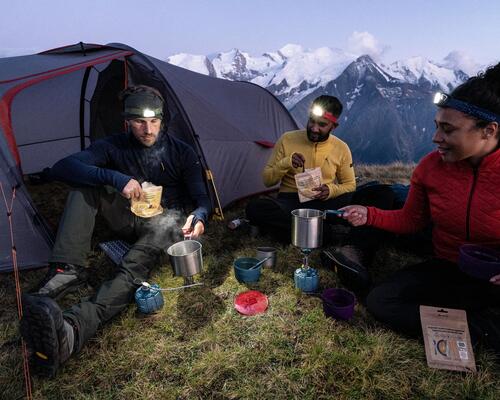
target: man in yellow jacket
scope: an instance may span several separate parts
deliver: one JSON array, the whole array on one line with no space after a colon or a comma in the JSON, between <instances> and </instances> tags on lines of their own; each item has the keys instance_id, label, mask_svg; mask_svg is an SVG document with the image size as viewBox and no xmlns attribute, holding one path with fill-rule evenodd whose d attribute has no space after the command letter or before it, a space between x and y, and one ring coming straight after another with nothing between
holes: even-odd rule
<instances>
[{"instance_id":1,"label":"man in yellow jacket","mask_svg":"<svg viewBox=\"0 0 500 400\"><path fill-rule=\"evenodd\" d=\"M322 95L314 100L310 109L307 129L295 131L285 132L274 146L273 152L263 171L263 181L266 186L270 187L280 183L278 198L263 198L252 201L248 204L246 212L250 223L272 233L279 231L290 230L291 224L290 212L294 209L300 208L327 209L336 209L350 204L352 195L356 188L355 177L350 149L347 144L332 134L338 126L338 120L342 111L342 105L338 99L332 96ZM300 204L295 175L312 168L321 168L321 185L312 189L313 195L310 201Z\"/></svg>"}]
</instances>

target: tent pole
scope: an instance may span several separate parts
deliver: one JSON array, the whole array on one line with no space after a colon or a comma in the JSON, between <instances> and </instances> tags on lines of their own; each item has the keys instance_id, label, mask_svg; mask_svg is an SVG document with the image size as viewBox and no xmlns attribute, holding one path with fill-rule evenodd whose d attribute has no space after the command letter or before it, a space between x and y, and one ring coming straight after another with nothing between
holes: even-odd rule
<instances>
[{"instance_id":1,"label":"tent pole","mask_svg":"<svg viewBox=\"0 0 500 400\"><path fill-rule=\"evenodd\" d=\"M86 89L90 73L91 68L90 66L86 68L82 82L80 98L79 126L80 130L80 146L81 150L85 150L85 121L84 123L85 115L85 101L86 101L85 97Z\"/></svg>"},{"instance_id":2,"label":"tent pole","mask_svg":"<svg viewBox=\"0 0 500 400\"><path fill-rule=\"evenodd\" d=\"M216 201L216 206L214 210L214 214L213 219L216 220L224 220L224 217L220 201L217 190L216 188L212 171L209 169L205 169L207 180L212 186L215 195Z\"/></svg>"}]
</instances>

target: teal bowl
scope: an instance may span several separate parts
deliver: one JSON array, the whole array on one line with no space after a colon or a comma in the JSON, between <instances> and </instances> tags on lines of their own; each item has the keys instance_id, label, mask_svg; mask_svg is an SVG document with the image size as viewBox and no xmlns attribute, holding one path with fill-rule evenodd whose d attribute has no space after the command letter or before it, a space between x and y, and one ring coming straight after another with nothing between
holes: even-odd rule
<instances>
[{"instance_id":1,"label":"teal bowl","mask_svg":"<svg viewBox=\"0 0 500 400\"><path fill-rule=\"evenodd\" d=\"M262 265L253 269L249 269L257 264L260 260L256 258L246 257L240 257L235 260L233 265L236 279L241 283L245 283L256 282L259 280L261 273Z\"/></svg>"}]
</instances>

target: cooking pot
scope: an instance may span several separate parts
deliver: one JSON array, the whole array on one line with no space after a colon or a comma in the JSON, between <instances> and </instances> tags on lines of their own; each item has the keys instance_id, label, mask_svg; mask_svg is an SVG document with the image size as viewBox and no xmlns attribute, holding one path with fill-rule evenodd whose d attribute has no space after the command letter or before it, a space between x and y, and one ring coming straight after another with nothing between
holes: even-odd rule
<instances>
[{"instance_id":1,"label":"cooking pot","mask_svg":"<svg viewBox=\"0 0 500 400\"><path fill-rule=\"evenodd\" d=\"M326 217L326 215L333 215L342 216L343 212L342 210L324 210L324 211L313 209L296 209L291 212L292 216L292 235L291 240L293 245L302 249L314 249L322 246L323 234L323 221Z\"/></svg>"},{"instance_id":2,"label":"cooking pot","mask_svg":"<svg viewBox=\"0 0 500 400\"><path fill-rule=\"evenodd\" d=\"M190 277L201 272L203 263L202 258L202 246L200 242L193 240L184 240L171 245L167 250L167 254L169 255L173 270L176 276Z\"/></svg>"},{"instance_id":3,"label":"cooking pot","mask_svg":"<svg viewBox=\"0 0 500 400\"><path fill-rule=\"evenodd\" d=\"M323 232L323 220L325 215L324 211L312 209L296 209L291 212L292 216L292 232L291 241L293 245L302 249L314 249L322 246Z\"/></svg>"}]
</instances>

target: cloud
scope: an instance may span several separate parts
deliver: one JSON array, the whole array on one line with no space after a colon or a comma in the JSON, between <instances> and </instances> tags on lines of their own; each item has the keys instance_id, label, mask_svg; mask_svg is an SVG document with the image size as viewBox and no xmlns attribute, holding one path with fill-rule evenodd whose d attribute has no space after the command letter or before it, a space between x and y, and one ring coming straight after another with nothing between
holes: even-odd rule
<instances>
[{"instance_id":1,"label":"cloud","mask_svg":"<svg viewBox=\"0 0 500 400\"><path fill-rule=\"evenodd\" d=\"M348 50L353 53L357 55L364 55L366 54L370 56L375 60L379 60L384 52L388 50L389 47L381 44L373 35L368 32L361 32L355 31L348 37Z\"/></svg>"},{"instance_id":2,"label":"cloud","mask_svg":"<svg viewBox=\"0 0 500 400\"><path fill-rule=\"evenodd\" d=\"M444 65L448 68L461 70L470 76L475 75L482 67L477 63L466 53L458 50L454 50L449 53L444 59Z\"/></svg>"}]
</instances>

